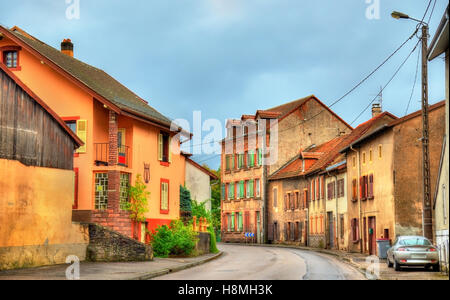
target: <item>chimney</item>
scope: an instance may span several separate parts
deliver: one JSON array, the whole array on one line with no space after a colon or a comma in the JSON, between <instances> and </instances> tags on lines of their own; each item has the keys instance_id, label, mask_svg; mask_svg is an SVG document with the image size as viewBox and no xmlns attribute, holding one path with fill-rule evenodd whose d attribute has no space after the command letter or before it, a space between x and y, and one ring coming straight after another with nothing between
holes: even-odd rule
<instances>
[{"instance_id":1,"label":"chimney","mask_svg":"<svg viewBox=\"0 0 450 300\"><path fill-rule=\"evenodd\" d=\"M372 116L373 118L381 114L382 112L381 104L379 103L374 103L372 107Z\"/></svg>"},{"instance_id":2,"label":"chimney","mask_svg":"<svg viewBox=\"0 0 450 300\"><path fill-rule=\"evenodd\" d=\"M71 57L75 56L74 55L73 50L74 46L71 40L69 39L64 39L62 43L61 44L61 52Z\"/></svg>"}]
</instances>

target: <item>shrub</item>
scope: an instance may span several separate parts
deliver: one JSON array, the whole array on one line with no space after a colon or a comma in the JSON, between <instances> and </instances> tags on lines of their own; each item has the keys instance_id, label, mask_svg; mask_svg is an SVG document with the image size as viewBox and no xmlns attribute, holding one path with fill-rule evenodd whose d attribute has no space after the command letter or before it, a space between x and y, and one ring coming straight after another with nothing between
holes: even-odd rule
<instances>
[{"instance_id":1,"label":"shrub","mask_svg":"<svg viewBox=\"0 0 450 300\"><path fill-rule=\"evenodd\" d=\"M171 223L170 227L165 226L161 226L157 228L155 234L152 235L152 245L155 256L160 257L168 257L169 255L184 256L188 256L192 254L195 248L197 241L197 234L193 231L191 226L186 226L180 221L178 220Z\"/></svg>"},{"instance_id":2,"label":"shrub","mask_svg":"<svg viewBox=\"0 0 450 300\"><path fill-rule=\"evenodd\" d=\"M219 251L217 247L216 241L217 243L216 235L213 227L209 225L208 230L210 234L210 252L213 253L218 253Z\"/></svg>"},{"instance_id":3,"label":"shrub","mask_svg":"<svg viewBox=\"0 0 450 300\"><path fill-rule=\"evenodd\" d=\"M217 248L217 241L215 231L214 229L213 218L210 212L206 210L205 205L205 203L197 203L194 199L192 202L192 215L197 217L197 219L202 218L200 217L206 218L208 222L211 225L208 227L208 231L210 234L210 252L214 253L218 253L219 251Z\"/></svg>"}]
</instances>

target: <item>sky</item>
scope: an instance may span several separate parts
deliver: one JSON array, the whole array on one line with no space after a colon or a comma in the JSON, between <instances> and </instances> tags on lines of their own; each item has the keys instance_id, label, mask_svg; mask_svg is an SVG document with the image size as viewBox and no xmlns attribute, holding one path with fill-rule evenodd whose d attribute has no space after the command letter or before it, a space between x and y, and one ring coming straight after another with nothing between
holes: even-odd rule
<instances>
[{"instance_id":1,"label":"sky","mask_svg":"<svg viewBox=\"0 0 450 300\"><path fill-rule=\"evenodd\" d=\"M0 24L9 27L16 25L57 49L64 38L71 38L75 45L75 57L104 70L147 101L151 106L172 119L185 119L192 123L193 111L201 111L202 119L218 119L223 123L230 118L239 118L243 114L253 114L259 109L266 109L313 94L328 105L341 97L374 69L411 35L417 24L409 20L395 20L389 15L394 9L421 20L429 0L321 0L315 1L281 0L59 0L1 0ZM411 51L418 40L415 36L384 66L360 87L331 108L353 127L371 118L370 108L352 124L355 119L379 92ZM412 91L418 55L416 50L383 93L383 109L400 117L404 115ZM445 98L445 60L441 57L429 63L429 102L433 104ZM434 34L448 4L447 0L433 0L425 21L430 18L430 39ZM409 112L420 110L420 70ZM214 168L219 168L221 157L198 155L193 158ZM71 10L78 1L80 10Z\"/></svg>"}]
</instances>

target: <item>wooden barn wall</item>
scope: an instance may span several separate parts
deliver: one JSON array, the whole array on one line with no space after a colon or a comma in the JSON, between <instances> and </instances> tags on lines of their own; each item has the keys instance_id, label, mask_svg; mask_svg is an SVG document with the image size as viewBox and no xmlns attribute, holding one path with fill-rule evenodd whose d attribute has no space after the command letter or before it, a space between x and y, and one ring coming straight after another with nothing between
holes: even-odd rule
<instances>
[{"instance_id":1,"label":"wooden barn wall","mask_svg":"<svg viewBox=\"0 0 450 300\"><path fill-rule=\"evenodd\" d=\"M4 72L0 69L0 158L17 160L28 166L33 166L73 170L73 154L75 147L75 143L59 123Z\"/></svg>"}]
</instances>

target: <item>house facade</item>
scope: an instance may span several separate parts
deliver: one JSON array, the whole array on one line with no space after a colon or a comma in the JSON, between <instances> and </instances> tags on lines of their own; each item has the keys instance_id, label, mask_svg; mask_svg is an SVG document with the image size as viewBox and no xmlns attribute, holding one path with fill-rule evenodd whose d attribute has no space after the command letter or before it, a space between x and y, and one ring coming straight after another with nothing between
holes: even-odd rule
<instances>
[{"instance_id":1,"label":"house facade","mask_svg":"<svg viewBox=\"0 0 450 300\"><path fill-rule=\"evenodd\" d=\"M72 207L74 199L74 190L73 151L84 144L44 101L34 93L10 70L4 64L0 64L0 270L64 263L68 255L75 255L84 261L89 240L88 233L78 224L72 223Z\"/></svg>"},{"instance_id":2,"label":"house facade","mask_svg":"<svg viewBox=\"0 0 450 300\"><path fill-rule=\"evenodd\" d=\"M211 211L211 181L218 180L217 176L209 170L195 162L188 156L186 158L185 183L185 187L189 190L191 195L191 199L196 201L198 203L205 203L205 208L209 211Z\"/></svg>"},{"instance_id":3,"label":"house facade","mask_svg":"<svg viewBox=\"0 0 450 300\"><path fill-rule=\"evenodd\" d=\"M421 158L421 112L417 111L400 119L392 119L389 115L381 118L385 113L375 117L379 121L376 129L367 133L341 151L346 154L348 165L347 169L348 179L347 187L351 192L348 197L348 217L350 222L349 251L360 252L377 255L377 239L387 239L393 241L397 236L406 235L423 235L422 206L423 197L422 190ZM430 133L430 166L432 183L437 177L437 172L444 131L444 102L440 102L429 107Z\"/></svg>"},{"instance_id":4,"label":"house facade","mask_svg":"<svg viewBox=\"0 0 450 300\"><path fill-rule=\"evenodd\" d=\"M270 210L267 202L272 191L267 187L268 177L297 155L299 150L313 144L320 144L342 133L348 133L353 129L326 106L315 96L311 95L307 97L272 108L265 110L258 110L255 115L243 115L240 120L230 120L227 124L227 136L222 143L221 167L222 171L222 240L226 242L253 242L262 243L267 240L270 225L268 221ZM245 237L245 232L255 233L256 238L250 240ZM265 121L266 126L261 127L261 121Z\"/></svg>"},{"instance_id":5,"label":"house facade","mask_svg":"<svg viewBox=\"0 0 450 300\"><path fill-rule=\"evenodd\" d=\"M449 168L449 110L449 59L450 55L449 48L449 5L446 10L436 32L429 49L429 60L434 60L439 56L445 54L445 79L446 84L445 117L445 133L444 142L442 148L438 177L433 205L434 219L434 229L435 241L439 248L440 254L441 269L448 273L449 257Z\"/></svg>"},{"instance_id":6,"label":"house facade","mask_svg":"<svg viewBox=\"0 0 450 300\"><path fill-rule=\"evenodd\" d=\"M146 102L103 71L75 59L71 40L63 40L60 51L46 44L17 27L9 29L0 26L1 39L0 48L2 62L36 94L46 100L47 105L55 111L84 143L74 154L75 189L73 206L74 212L74 220L98 223L140 240L145 241L145 229L154 230L158 225L169 224L171 220L179 219L179 188L185 181L185 157L179 154L179 136L183 133L181 128L171 128L171 120L159 113ZM124 206L129 200L128 189L140 174L150 193L149 205L145 223L133 225Z\"/></svg>"}]
</instances>

